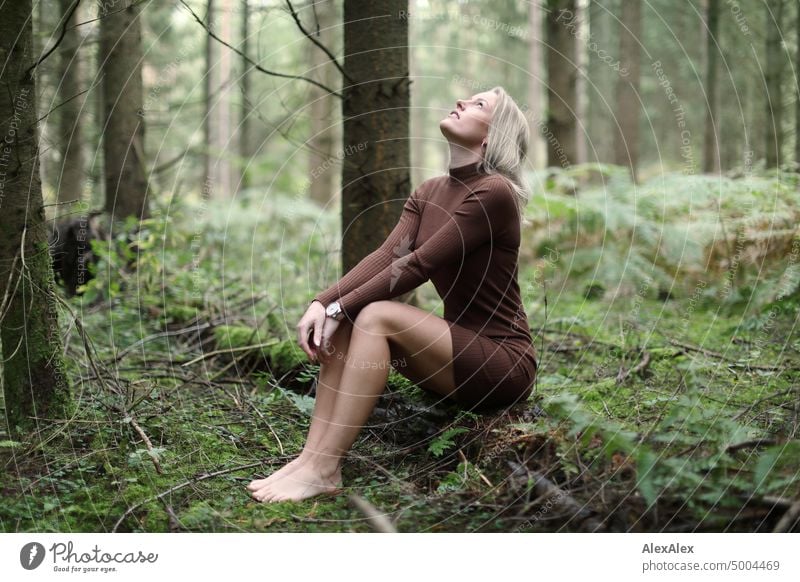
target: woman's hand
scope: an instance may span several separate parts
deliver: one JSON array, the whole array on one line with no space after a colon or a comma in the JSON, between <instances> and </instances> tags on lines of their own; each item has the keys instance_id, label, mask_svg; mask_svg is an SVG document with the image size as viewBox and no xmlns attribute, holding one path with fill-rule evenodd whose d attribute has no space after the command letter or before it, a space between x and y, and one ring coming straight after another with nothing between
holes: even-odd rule
<instances>
[{"instance_id":1,"label":"woman's hand","mask_svg":"<svg viewBox=\"0 0 800 582\"><path fill-rule=\"evenodd\" d=\"M325 311L325 307L319 301L314 300L309 306L297 325L298 341L300 347L307 355L312 362L318 359L318 352L322 341L323 327L327 318ZM310 344L309 341L309 335L312 335Z\"/></svg>"}]
</instances>

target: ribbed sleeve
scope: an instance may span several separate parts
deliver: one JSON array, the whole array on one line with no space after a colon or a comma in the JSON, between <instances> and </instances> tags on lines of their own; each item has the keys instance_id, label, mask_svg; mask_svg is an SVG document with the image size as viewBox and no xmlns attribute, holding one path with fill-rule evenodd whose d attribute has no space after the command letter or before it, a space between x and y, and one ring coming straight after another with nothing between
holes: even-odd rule
<instances>
[{"instance_id":1,"label":"ribbed sleeve","mask_svg":"<svg viewBox=\"0 0 800 582\"><path fill-rule=\"evenodd\" d=\"M405 211L388 244L381 247L380 263L364 267L360 273L370 272L370 277L357 276L358 284L339 298L345 316L352 321L361 309L370 302L395 297L413 289L428 280L438 267L460 263L465 256L480 246L501 235L517 215L515 195L507 183L501 178L487 180L466 195L462 203L457 206L450 219L426 241L413 251L408 252L409 247L404 241L418 225L419 213Z\"/></svg>"},{"instance_id":2,"label":"ribbed sleeve","mask_svg":"<svg viewBox=\"0 0 800 582\"><path fill-rule=\"evenodd\" d=\"M392 231L380 247L365 257L338 281L323 291L314 296L313 300L317 300L326 306L330 303L341 298L364 284L387 268L392 262L392 258L407 253L409 248L414 244L419 226L421 214L421 205L419 199L419 187L407 199L398 222Z\"/></svg>"}]
</instances>

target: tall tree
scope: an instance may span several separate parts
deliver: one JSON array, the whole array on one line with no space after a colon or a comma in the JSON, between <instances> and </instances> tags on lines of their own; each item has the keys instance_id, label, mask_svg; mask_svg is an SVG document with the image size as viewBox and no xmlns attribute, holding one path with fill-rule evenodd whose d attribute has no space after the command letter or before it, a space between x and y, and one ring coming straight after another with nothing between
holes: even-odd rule
<instances>
[{"instance_id":1,"label":"tall tree","mask_svg":"<svg viewBox=\"0 0 800 582\"><path fill-rule=\"evenodd\" d=\"M210 148L212 141L212 73L214 54L214 45L217 41L209 34L205 35L205 66L203 78L203 96L204 106L203 129L204 136L202 162L203 160L203 176L204 184L210 185L214 183L212 172ZM209 32L214 30L214 0L207 0L205 20L205 25Z\"/></svg>"},{"instance_id":2,"label":"tall tree","mask_svg":"<svg viewBox=\"0 0 800 582\"><path fill-rule=\"evenodd\" d=\"M720 119L718 112L719 108L718 101L718 49L717 45L719 37L719 0L706 0L706 57L705 84L707 104L704 137L703 160L703 172L710 173L718 172L720 168L719 161L719 134L718 127Z\"/></svg>"},{"instance_id":3,"label":"tall tree","mask_svg":"<svg viewBox=\"0 0 800 582\"><path fill-rule=\"evenodd\" d=\"M615 107L615 114L619 122L619 128L615 135L615 164L630 167L632 179L637 180L639 152L639 115L641 108L639 98L641 53L640 49L641 35L641 0L628 0L622 13L619 30L620 54L621 67L629 72L625 76L619 75L616 82Z\"/></svg>"},{"instance_id":4,"label":"tall tree","mask_svg":"<svg viewBox=\"0 0 800 582\"><path fill-rule=\"evenodd\" d=\"M586 130L588 118L588 89L587 85L588 61L589 0L576 0L575 7L575 20L576 52L575 62L577 67L575 89L576 95L575 124L576 156L575 163L581 164L587 162L587 139Z\"/></svg>"},{"instance_id":5,"label":"tall tree","mask_svg":"<svg viewBox=\"0 0 800 582\"><path fill-rule=\"evenodd\" d=\"M248 172L249 158L252 152L250 140L250 129L252 121L252 113L250 101L250 83L251 77L250 72L251 66L248 60L250 37L249 21L250 17L250 9L248 0L241 0L242 13L240 22L241 32L241 53L240 57L241 67L240 85L241 95L241 113L239 125L239 153L244 163L240 179L240 186L243 190L249 186Z\"/></svg>"},{"instance_id":6,"label":"tall tree","mask_svg":"<svg viewBox=\"0 0 800 582\"><path fill-rule=\"evenodd\" d=\"M781 151L783 143L783 132L782 123L783 119L782 69L783 50L781 41L782 37L780 27L783 15L784 0L772 0L765 4L766 28L766 67L765 78L767 119L765 126L766 168L776 168L781 162Z\"/></svg>"},{"instance_id":7,"label":"tall tree","mask_svg":"<svg viewBox=\"0 0 800 582\"><path fill-rule=\"evenodd\" d=\"M565 166L576 163L578 158L576 148L576 119L577 103L576 80L577 76L575 27L576 23L576 0L548 0L547 30L548 46L547 54L548 90L548 116L545 134L548 146L548 166Z\"/></svg>"},{"instance_id":8,"label":"tall tree","mask_svg":"<svg viewBox=\"0 0 800 582\"><path fill-rule=\"evenodd\" d=\"M311 105L310 110L309 165L310 197L321 205L325 205L334 199L338 165L329 163L334 157L340 126L336 112L340 105L336 97L328 94L319 87L311 85L310 92ZM316 22L311 22L311 26L306 27L323 46L333 49L337 18L336 6L334 0L322 0L315 3ZM339 73L330 62L330 58L316 45L311 42L307 43L312 77L328 87L338 90Z\"/></svg>"},{"instance_id":9,"label":"tall tree","mask_svg":"<svg viewBox=\"0 0 800 582\"><path fill-rule=\"evenodd\" d=\"M0 9L0 61L3 65L3 73L0 77L0 133L3 137L3 146L0 150L0 215L4 221L0 233L0 339L3 357L3 384L9 433L17 436L37 426L34 417L69 416L72 406L70 390L65 374L52 271L48 246L39 168L36 98L32 36L32 0L5 2Z\"/></svg>"},{"instance_id":10,"label":"tall tree","mask_svg":"<svg viewBox=\"0 0 800 582\"><path fill-rule=\"evenodd\" d=\"M798 171L800 171L800 91L795 91L795 161L797 165ZM795 71L800 73L800 0L797 0L795 29L796 27L796 58ZM795 76L795 88L799 80Z\"/></svg>"},{"instance_id":11,"label":"tall tree","mask_svg":"<svg viewBox=\"0 0 800 582\"><path fill-rule=\"evenodd\" d=\"M81 0L60 0L61 17L66 26L64 36L59 46L60 52L59 72L60 76L60 98L58 144L61 155L60 172L57 189L57 215L71 211L66 203L71 200L80 200L83 196L83 188L85 175L83 146L83 108L84 104L82 62L78 50L82 41L79 31L79 6L75 5Z\"/></svg>"},{"instance_id":12,"label":"tall tree","mask_svg":"<svg viewBox=\"0 0 800 582\"><path fill-rule=\"evenodd\" d=\"M211 100L211 135L208 143L211 148L213 185L214 190L219 196L228 197L236 193L237 185L232 159L238 154L238 146L234 138L232 91L233 81L233 50L216 42L212 51L212 61L209 73L211 77L211 88L215 95ZM219 23L219 30L213 29L219 37L229 42L232 38L233 26L233 0L219 0L215 18Z\"/></svg>"},{"instance_id":13,"label":"tall tree","mask_svg":"<svg viewBox=\"0 0 800 582\"><path fill-rule=\"evenodd\" d=\"M528 26L529 40L528 69L530 73L528 80L528 100L529 108L526 112L531 128L530 156L533 166L537 169L542 169L547 165L546 152L546 144L542 136L541 127L543 123L545 76L543 57L543 47L545 46L543 36L543 9L538 0L529 4L528 11Z\"/></svg>"},{"instance_id":14,"label":"tall tree","mask_svg":"<svg viewBox=\"0 0 800 582\"><path fill-rule=\"evenodd\" d=\"M103 3L100 8L100 39L101 67L105 123L103 137L106 209L112 221L124 220L128 215L146 219L149 215L146 198L147 192L144 152L144 120L139 114L143 107L141 30L140 13L141 2L134 0L121 0L112 6L108 3Z\"/></svg>"},{"instance_id":15,"label":"tall tree","mask_svg":"<svg viewBox=\"0 0 800 582\"><path fill-rule=\"evenodd\" d=\"M384 241L397 221L410 191L409 160L409 81L407 0L378 0L366 3L355 0L344 0L344 71L342 113L343 118L342 185L342 258L344 273Z\"/></svg>"}]
</instances>

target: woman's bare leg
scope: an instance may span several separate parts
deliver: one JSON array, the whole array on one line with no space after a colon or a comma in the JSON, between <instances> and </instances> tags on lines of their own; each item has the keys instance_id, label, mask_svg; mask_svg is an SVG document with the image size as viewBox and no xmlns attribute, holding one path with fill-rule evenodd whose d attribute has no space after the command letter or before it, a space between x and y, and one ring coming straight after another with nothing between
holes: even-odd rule
<instances>
[{"instance_id":1,"label":"woman's bare leg","mask_svg":"<svg viewBox=\"0 0 800 582\"><path fill-rule=\"evenodd\" d=\"M320 353L320 370L316 388L315 403L311 422L304 449L313 451L318 449L332 416L346 357L348 352L353 324L347 320L343 320L339 325L331 338L332 345L326 353ZM264 479L253 480L247 485L247 489L252 492L256 492L268 483L284 477L295 470L305 461L305 457L299 456Z\"/></svg>"},{"instance_id":2,"label":"woman's bare leg","mask_svg":"<svg viewBox=\"0 0 800 582\"><path fill-rule=\"evenodd\" d=\"M378 301L365 306L356 318L332 413L328 419L315 419L328 425L319 443L315 447L306 446L300 456L303 460L294 471L277 480L270 481L252 495L262 501L298 500L334 490L341 484L341 459L350 448L373 409L378 397L385 387L392 353L402 355L402 360L394 363L400 372L423 383L425 387L444 395L451 393L454 389L452 362L452 346L449 326L445 320L412 306L392 301Z\"/></svg>"}]
</instances>

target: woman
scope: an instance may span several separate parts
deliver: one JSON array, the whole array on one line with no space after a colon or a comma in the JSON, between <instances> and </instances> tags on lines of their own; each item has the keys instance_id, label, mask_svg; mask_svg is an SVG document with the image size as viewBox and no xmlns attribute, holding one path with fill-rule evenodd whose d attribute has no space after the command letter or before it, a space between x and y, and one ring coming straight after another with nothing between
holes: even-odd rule
<instances>
[{"instance_id":1,"label":"woman","mask_svg":"<svg viewBox=\"0 0 800 582\"><path fill-rule=\"evenodd\" d=\"M300 499L338 491L341 486L341 461L365 423L387 382L389 359L396 370L422 388L459 403L467 409L506 406L530 396L538 365L516 276L522 210L528 198L519 174L528 148L529 128L525 116L501 86L457 102L456 109L440 122L440 129L450 144L449 174L426 180L407 200L398 223L384 243L332 286L316 296L297 326L300 345L310 359L321 363L313 418L302 454L266 479L254 480L247 487L254 499L267 502ZM430 278L444 302L444 317L390 299L415 288Z\"/></svg>"}]
</instances>

